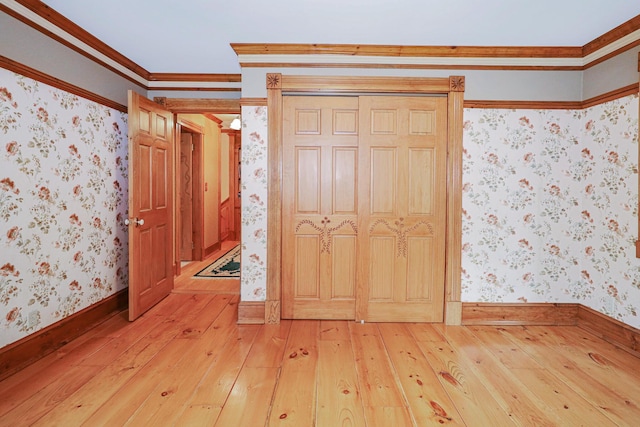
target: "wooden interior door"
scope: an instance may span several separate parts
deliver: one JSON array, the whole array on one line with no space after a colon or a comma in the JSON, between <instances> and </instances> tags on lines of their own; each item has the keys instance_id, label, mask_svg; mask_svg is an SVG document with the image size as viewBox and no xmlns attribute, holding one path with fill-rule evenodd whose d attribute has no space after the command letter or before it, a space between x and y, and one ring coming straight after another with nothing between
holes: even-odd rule
<instances>
[{"instance_id":1,"label":"wooden interior door","mask_svg":"<svg viewBox=\"0 0 640 427\"><path fill-rule=\"evenodd\" d=\"M357 227L358 101L357 97L284 97L283 102L283 220L282 263L283 267L282 318L341 319L354 319L355 309L357 246Z\"/></svg>"},{"instance_id":2,"label":"wooden interior door","mask_svg":"<svg viewBox=\"0 0 640 427\"><path fill-rule=\"evenodd\" d=\"M443 322L446 213L446 173L447 97L402 97L380 96L375 97L360 97L359 185L360 191L359 216L359 249L358 258L361 262L358 279L357 319L369 321L416 322Z\"/></svg>"},{"instance_id":3,"label":"wooden interior door","mask_svg":"<svg viewBox=\"0 0 640 427\"><path fill-rule=\"evenodd\" d=\"M183 261L193 260L194 239L193 238L193 172L193 134L182 132L180 136L180 177L179 181L180 213L180 259Z\"/></svg>"},{"instance_id":4,"label":"wooden interior door","mask_svg":"<svg viewBox=\"0 0 640 427\"><path fill-rule=\"evenodd\" d=\"M282 318L351 319L381 322L439 322L443 321L446 220L447 97L403 97L381 96L346 97L306 97L290 96L283 98L283 159Z\"/></svg>"},{"instance_id":5,"label":"wooden interior door","mask_svg":"<svg viewBox=\"0 0 640 427\"><path fill-rule=\"evenodd\" d=\"M128 114L129 144L129 320L134 320L170 293L173 288L173 254L174 249L173 234L173 147L174 121L172 112L161 109L159 105L129 90Z\"/></svg>"}]
</instances>

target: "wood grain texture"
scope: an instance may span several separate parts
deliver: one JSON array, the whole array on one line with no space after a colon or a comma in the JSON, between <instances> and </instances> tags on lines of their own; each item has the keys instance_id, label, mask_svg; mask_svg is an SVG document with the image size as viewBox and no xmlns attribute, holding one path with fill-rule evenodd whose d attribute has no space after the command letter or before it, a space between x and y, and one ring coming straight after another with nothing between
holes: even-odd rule
<instances>
[{"instance_id":1,"label":"wood grain texture","mask_svg":"<svg viewBox=\"0 0 640 427\"><path fill-rule=\"evenodd\" d=\"M366 426L463 425L515 426L520 425L632 425L640 416L640 374L637 357L578 326L449 326L437 324L358 323L342 321L284 321L276 325L238 325L236 315L239 296L218 293L213 289L202 293L172 294L132 324L122 315L114 316L49 355L0 382L0 417L2 425L205 425L209 426L264 425L343 425Z\"/></svg>"},{"instance_id":2,"label":"wood grain texture","mask_svg":"<svg viewBox=\"0 0 640 427\"><path fill-rule=\"evenodd\" d=\"M582 101L526 101L504 100L464 100L464 108L473 108L490 109L494 108L499 109L567 109L569 110L582 109Z\"/></svg>"},{"instance_id":3,"label":"wood grain texture","mask_svg":"<svg viewBox=\"0 0 640 427\"><path fill-rule=\"evenodd\" d=\"M267 43L230 43L237 55L324 55L373 56L406 57L481 57L532 58L536 57L549 58L581 58L583 53L581 47L555 47L549 46L529 47L493 46L488 47L478 46L418 46L396 45L370 45L348 44L289 44Z\"/></svg>"},{"instance_id":4,"label":"wood grain texture","mask_svg":"<svg viewBox=\"0 0 640 427\"><path fill-rule=\"evenodd\" d=\"M265 323L265 302L241 301L238 305L238 324L260 324Z\"/></svg>"},{"instance_id":5,"label":"wood grain texture","mask_svg":"<svg viewBox=\"0 0 640 427\"><path fill-rule=\"evenodd\" d=\"M270 159L268 169L268 189L269 195L267 208L269 213L267 220L267 232L270 237L267 242L267 252L271 255L267 257L267 279L266 300L270 301L269 310L264 313L269 316L264 321L268 323L276 323L280 321L281 281L281 248L282 236L281 232L282 226L282 208L281 204L282 188L282 91L279 84L273 82L281 82L282 75L278 74L269 74L265 83L267 87L268 141L268 158Z\"/></svg>"},{"instance_id":6,"label":"wood grain texture","mask_svg":"<svg viewBox=\"0 0 640 427\"><path fill-rule=\"evenodd\" d=\"M577 326L613 344L622 348L639 357L640 357L640 330L634 328L600 313L587 307L581 305L578 310L577 315Z\"/></svg>"},{"instance_id":7,"label":"wood grain texture","mask_svg":"<svg viewBox=\"0 0 640 427\"><path fill-rule=\"evenodd\" d=\"M575 325L578 311L578 304L540 303L462 303L462 324L467 325Z\"/></svg>"},{"instance_id":8,"label":"wood grain texture","mask_svg":"<svg viewBox=\"0 0 640 427\"><path fill-rule=\"evenodd\" d=\"M455 325L460 324L461 279L462 251L462 206L463 128L464 120L463 116L464 80L462 80L462 87L453 87L453 82L449 82L452 90L448 98L448 124L449 139L447 145L448 154L447 159L447 225L445 271L445 284L446 318L447 324Z\"/></svg>"},{"instance_id":9,"label":"wood grain texture","mask_svg":"<svg viewBox=\"0 0 640 427\"><path fill-rule=\"evenodd\" d=\"M270 144L269 159L278 159L277 164L270 163L269 188L270 200L276 200L278 205L272 209L269 205L269 212L275 212L269 219L269 234L280 240L268 248L270 253L279 254L281 248L281 213L282 187L280 183L282 178L282 148L275 141L281 141L283 133L283 117L275 118L282 113L282 91L300 94L334 92L349 94L365 92L388 93L434 93L451 94L447 114L455 114L454 120L448 129L454 144L459 142L460 148L448 147L459 154L458 158L447 162L447 175L453 189L458 185L460 189L460 196L453 195L452 200L447 206L447 219L452 222L447 235L447 242L461 241L461 220L455 212L449 212L449 209L461 209L461 155L463 96L464 81L459 78L454 78L455 85L450 78L414 78L402 79L378 77L365 78L321 76L296 76L276 74L267 74ZM456 264L460 264L453 250L446 257L449 271L447 289L449 301L460 302L460 287L456 283ZM267 293L281 294L281 278L277 280L268 280ZM459 323L457 312L452 305L450 316L454 318L453 322ZM277 264L273 268L280 268ZM276 112L271 111L275 108Z\"/></svg>"},{"instance_id":10,"label":"wood grain texture","mask_svg":"<svg viewBox=\"0 0 640 427\"><path fill-rule=\"evenodd\" d=\"M175 113L192 113L196 114L207 113L230 114L240 114L240 104L239 99L223 99L205 98L201 99L185 98L166 98L165 101L164 108L165 108Z\"/></svg>"},{"instance_id":11,"label":"wood grain texture","mask_svg":"<svg viewBox=\"0 0 640 427\"><path fill-rule=\"evenodd\" d=\"M267 106L268 100L267 102L267 98L248 98L244 97L240 99L240 105L243 106Z\"/></svg>"},{"instance_id":12,"label":"wood grain texture","mask_svg":"<svg viewBox=\"0 0 640 427\"><path fill-rule=\"evenodd\" d=\"M407 69L416 70L485 70L508 71L582 71L586 67L579 65L572 65L566 66L550 65L546 66L540 65L486 65L469 64L465 65L453 64L417 64L377 63L373 62L369 63L331 62L240 62L239 65L243 68L340 68L377 69L392 69L403 70Z\"/></svg>"},{"instance_id":13,"label":"wood grain texture","mask_svg":"<svg viewBox=\"0 0 640 427\"><path fill-rule=\"evenodd\" d=\"M314 93L322 92L341 93L420 93L424 92L431 93L448 93L450 89L449 78L401 78L349 76L303 76L283 75L281 85L283 91L303 93L307 92Z\"/></svg>"},{"instance_id":14,"label":"wood grain texture","mask_svg":"<svg viewBox=\"0 0 640 427\"><path fill-rule=\"evenodd\" d=\"M226 74L204 73L150 73L148 77L148 81L155 81L194 82L241 82L241 74Z\"/></svg>"},{"instance_id":15,"label":"wood grain texture","mask_svg":"<svg viewBox=\"0 0 640 427\"><path fill-rule=\"evenodd\" d=\"M586 44L582 48L582 56L586 56L632 33L640 28L640 14L623 23Z\"/></svg>"},{"instance_id":16,"label":"wood grain texture","mask_svg":"<svg viewBox=\"0 0 640 427\"><path fill-rule=\"evenodd\" d=\"M129 319L134 320L170 293L174 284L174 233L175 229L174 218L175 167L174 146L174 114L162 108L157 104L129 89L128 94L128 115L129 205L128 218L131 222L128 226L129 262Z\"/></svg>"},{"instance_id":17,"label":"wood grain texture","mask_svg":"<svg viewBox=\"0 0 640 427\"><path fill-rule=\"evenodd\" d=\"M0 380L6 377L65 345L74 339L117 313L127 309L127 290L125 289L105 299L41 330L5 347L0 350Z\"/></svg>"}]
</instances>

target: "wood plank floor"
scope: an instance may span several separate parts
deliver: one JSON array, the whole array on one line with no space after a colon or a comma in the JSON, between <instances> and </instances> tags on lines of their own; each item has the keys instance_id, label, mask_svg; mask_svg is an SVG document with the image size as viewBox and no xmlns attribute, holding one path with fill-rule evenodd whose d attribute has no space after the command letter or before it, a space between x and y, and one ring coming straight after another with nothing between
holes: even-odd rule
<instances>
[{"instance_id":1,"label":"wood plank floor","mask_svg":"<svg viewBox=\"0 0 640 427\"><path fill-rule=\"evenodd\" d=\"M129 324L124 313L114 317L55 352L0 383L0 425L5 426L290 426L417 426L440 425L492 426L640 426L640 360L576 327L450 327L428 324L360 324L344 321L284 321L279 325L236 325L238 293L218 292L200 283L191 293L183 290L172 294L137 321ZM181 281L201 280L182 275Z\"/></svg>"}]
</instances>

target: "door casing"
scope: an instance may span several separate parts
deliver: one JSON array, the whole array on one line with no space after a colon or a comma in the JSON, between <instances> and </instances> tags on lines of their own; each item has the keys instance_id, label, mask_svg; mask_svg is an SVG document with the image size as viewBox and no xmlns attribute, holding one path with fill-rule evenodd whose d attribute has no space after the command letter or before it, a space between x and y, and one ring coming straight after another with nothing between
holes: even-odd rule
<instances>
[{"instance_id":1,"label":"door casing","mask_svg":"<svg viewBox=\"0 0 640 427\"><path fill-rule=\"evenodd\" d=\"M462 225L462 153L463 107L465 80L463 76L451 76L447 78L344 77L326 76L292 76L273 73L266 76L269 138L268 203L268 233L267 250L269 254L267 261L267 286L265 306L265 323L279 323L281 318L282 262L281 250L282 246L282 131L283 127L282 102L283 93L288 94L355 94L372 93L383 94L442 95L447 96L448 108L447 175L447 221L445 267L445 324L460 325L462 312L461 293L461 247Z\"/></svg>"},{"instance_id":2,"label":"door casing","mask_svg":"<svg viewBox=\"0 0 640 427\"><path fill-rule=\"evenodd\" d=\"M153 101L158 104L163 108L172 112L174 116L174 121L176 124L175 134L179 136L181 128L185 128L192 133L201 134L199 146L195 147L200 159L202 158L203 130L199 125L182 119L178 120L178 114L240 114L241 110L240 99L192 98L178 98L154 97ZM179 219L179 201L176 194L174 202L176 222L174 224L174 236L175 242L174 269L175 275L180 275L181 271L179 257L180 236L178 231L177 222ZM194 259L203 259L205 256L203 247L200 255L196 249L203 246L201 242L195 242L196 250L194 254ZM179 170L179 155L175 155L173 159L175 170ZM178 184L177 173L171 177L175 189ZM174 141L174 145L178 147L174 152L179 153L179 142ZM194 182L194 186L202 186L203 184ZM196 209L201 211L202 204ZM202 233L200 233L200 238L202 241Z\"/></svg>"}]
</instances>

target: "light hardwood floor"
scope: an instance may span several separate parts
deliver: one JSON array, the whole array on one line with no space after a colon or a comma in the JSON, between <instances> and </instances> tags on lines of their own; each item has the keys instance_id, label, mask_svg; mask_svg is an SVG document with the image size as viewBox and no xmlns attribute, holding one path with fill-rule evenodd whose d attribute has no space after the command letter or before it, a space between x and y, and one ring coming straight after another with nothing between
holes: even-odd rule
<instances>
[{"instance_id":1,"label":"light hardwood floor","mask_svg":"<svg viewBox=\"0 0 640 427\"><path fill-rule=\"evenodd\" d=\"M442 425L492 426L637 426L640 420L640 360L575 327L448 327L430 324L360 324L344 321L284 321L279 325L236 325L238 294L207 292L201 289L196 293L175 292L134 323L127 322L125 313L116 316L29 367L0 382L0 425L5 426L258 426L379 426L392 427Z\"/></svg>"},{"instance_id":2,"label":"light hardwood floor","mask_svg":"<svg viewBox=\"0 0 640 427\"><path fill-rule=\"evenodd\" d=\"M209 293L232 294L239 295L240 289L240 279L224 279L194 278L193 276L233 248L239 243L238 241L228 240L221 243L221 248L213 253L203 261L199 262L192 262L186 265L181 268L181 274L176 280L174 286L174 293Z\"/></svg>"}]
</instances>

